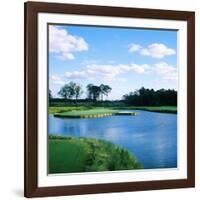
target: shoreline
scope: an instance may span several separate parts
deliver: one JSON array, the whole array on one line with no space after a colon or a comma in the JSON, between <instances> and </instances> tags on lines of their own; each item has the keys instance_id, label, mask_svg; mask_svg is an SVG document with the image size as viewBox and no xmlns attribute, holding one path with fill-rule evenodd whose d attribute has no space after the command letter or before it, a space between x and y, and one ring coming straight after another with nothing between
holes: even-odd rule
<instances>
[{"instance_id":1,"label":"shoreline","mask_svg":"<svg viewBox=\"0 0 200 200\"><path fill-rule=\"evenodd\" d=\"M139 110L151 112L164 113L173 114L177 114L177 107L175 106L103 106L105 107L99 106L69 106L65 105L67 106L50 106L48 109L48 114L52 114L56 117L81 118L94 118L105 117L115 115L128 115L136 116L138 112L131 111L127 114L126 113L127 110ZM122 111L124 110L125 112Z\"/></svg>"},{"instance_id":2,"label":"shoreline","mask_svg":"<svg viewBox=\"0 0 200 200\"><path fill-rule=\"evenodd\" d=\"M137 169L143 169L142 165L133 154L123 147L106 140L92 138L64 136L58 135L49 135L49 171L51 174L60 173L85 172L105 171L109 171ZM72 168L73 165L76 168Z\"/></svg>"}]
</instances>

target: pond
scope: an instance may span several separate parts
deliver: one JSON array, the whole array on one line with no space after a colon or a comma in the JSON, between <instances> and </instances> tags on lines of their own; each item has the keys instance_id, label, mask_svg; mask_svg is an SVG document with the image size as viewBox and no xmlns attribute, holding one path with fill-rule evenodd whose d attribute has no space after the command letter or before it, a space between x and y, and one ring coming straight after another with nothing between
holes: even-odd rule
<instances>
[{"instance_id":1,"label":"pond","mask_svg":"<svg viewBox=\"0 0 200 200\"><path fill-rule=\"evenodd\" d=\"M158 113L154 112L142 111L137 110L138 114L137 116L112 116L100 118L88 119L75 119L59 118L49 115L49 134L70 135L76 137L84 137L102 139L110 141L121 146L125 148L134 154L143 165L145 169L160 168L177 168L177 114Z\"/></svg>"}]
</instances>

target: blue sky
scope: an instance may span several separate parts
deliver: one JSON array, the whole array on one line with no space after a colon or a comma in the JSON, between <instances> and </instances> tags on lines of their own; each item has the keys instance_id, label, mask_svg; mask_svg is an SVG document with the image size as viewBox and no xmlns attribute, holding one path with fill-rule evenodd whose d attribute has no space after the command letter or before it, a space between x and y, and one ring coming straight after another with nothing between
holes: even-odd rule
<instances>
[{"instance_id":1,"label":"blue sky","mask_svg":"<svg viewBox=\"0 0 200 200\"><path fill-rule=\"evenodd\" d=\"M140 88L143 86L147 88L162 89L160 88L171 89L177 89L177 31L155 30L124 28L118 28L83 26L73 26L67 25L63 26L53 25L49 25L49 87L55 97L57 93L62 85L71 81L76 82L83 86L84 91L86 85L90 83L100 85L101 83L110 85L112 90L107 99L120 99L125 94ZM82 98L86 97L83 93Z\"/></svg>"}]
</instances>

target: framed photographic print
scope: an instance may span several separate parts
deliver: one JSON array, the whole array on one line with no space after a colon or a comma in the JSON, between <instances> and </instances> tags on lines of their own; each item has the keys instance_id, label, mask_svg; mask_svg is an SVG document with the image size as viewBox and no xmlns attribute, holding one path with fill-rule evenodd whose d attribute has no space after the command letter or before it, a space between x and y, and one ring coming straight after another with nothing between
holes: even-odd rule
<instances>
[{"instance_id":1,"label":"framed photographic print","mask_svg":"<svg viewBox=\"0 0 200 200\"><path fill-rule=\"evenodd\" d=\"M195 12L129 8L88 5L28 2L25 5L25 197L67 195L130 191L192 187L195 183L195 84Z\"/></svg>"}]
</instances>

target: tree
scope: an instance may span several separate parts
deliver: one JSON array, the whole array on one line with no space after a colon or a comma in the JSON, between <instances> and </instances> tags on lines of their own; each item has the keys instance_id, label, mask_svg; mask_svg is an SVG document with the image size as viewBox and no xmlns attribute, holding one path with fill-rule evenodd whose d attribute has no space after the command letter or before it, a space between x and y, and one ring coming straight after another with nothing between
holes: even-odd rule
<instances>
[{"instance_id":1,"label":"tree","mask_svg":"<svg viewBox=\"0 0 200 200\"><path fill-rule=\"evenodd\" d=\"M101 99L103 102L103 95L108 96L108 93L110 93L112 89L109 85L106 85L102 84L99 86L100 88Z\"/></svg>"},{"instance_id":2,"label":"tree","mask_svg":"<svg viewBox=\"0 0 200 200\"><path fill-rule=\"evenodd\" d=\"M49 90L49 100L53 98L51 90Z\"/></svg>"},{"instance_id":3,"label":"tree","mask_svg":"<svg viewBox=\"0 0 200 200\"><path fill-rule=\"evenodd\" d=\"M147 89L143 87L133 92L128 93L130 94L125 94L123 97L123 98L127 104L138 106L154 106L171 105L176 106L177 104L177 92L174 90L172 90L168 89L169 90L161 89L156 91L153 89Z\"/></svg>"},{"instance_id":4,"label":"tree","mask_svg":"<svg viewBox=\"0 0 200 200\"><path fill-rule=\"evenodd\" d=\"M99 86L93 86L92 90L93 92L93 98L96 102L98 100L100 96L101 90Z\"/></svg>"},{"instance_id":5,"label":"tree","mask_svg":"<svg viewBox=\"0 0 200 200\"><path fill-rule=\"evenodd\" d=\"M112 88L110 86L102 84L99 86L94 85L92 84L88 84L87 86L88 98L93 100L96 101L98 100L101 95L101 100L103 100L103 95L107 96L110 91L111 93Z\"/></svg>"},{"instance_id":6,"label":"tree","mask_svg":"<svg viewBox=\"0 0 200 200\"><path fill-rule=\"evenodd\" d=\"M93 95L92 90L93 84L89 84L86 86L88 95L88 99L93 99Z\"/></svg>"},{"instance_id":7,"label":"tree","mask_svg":"<svg viewBox=\"0 0 200 200\"><path fill-rule=\"evenodd\" d=\"M76 83L71 81L72 82L68 82L70 83L64 85L60 90L58 93L60 96L66 99L71 99L75 98L76 100L82 95L83 91L81 86Z\"/></svg>"},{"instance_id":8,"label":"tree","mask_svg":"<svg viewBox=\"0 0 200 200\"><path fill-rule=\"evenodd\" d=\"M75 95L75 99L77 100L83 93L82 87L80 85L76 85L74 89Z\"/></svg>"},{"instance_id":9,"label":"tree","mask_svg":"<svg viewBox=\"0 0 200 200\"><path fill-rule=\"evenodd\" d=\"M88 84L87 86L88 94L88 98L94 100L92 101L97 101L99 98L101 91L100 87L98 86L96 86L92 84Z\"/></svg>"},{"instance_id":10,"label":"tree","mask_svg":"<svg viewBox=\"0 0 200 200\"><path fill-rule=\"evenodd\" d=\"M75 96L75 92L77 85L76 83L71 81L71 83L70 81L68 85L69 89L71 98L74 98Z\"/></svg>"},{"instance_id":11,"label":"tree","mask_svg":"<svg viewBox=\"0 0 200 200\"><path fill-rule=\"evenodd\" d=\"M68 84L65 84L60 90L58 93L58 96L59 94L62 98L67 99L71 99L72 98L71 89Z\"/></svg>"}]
</instances>

